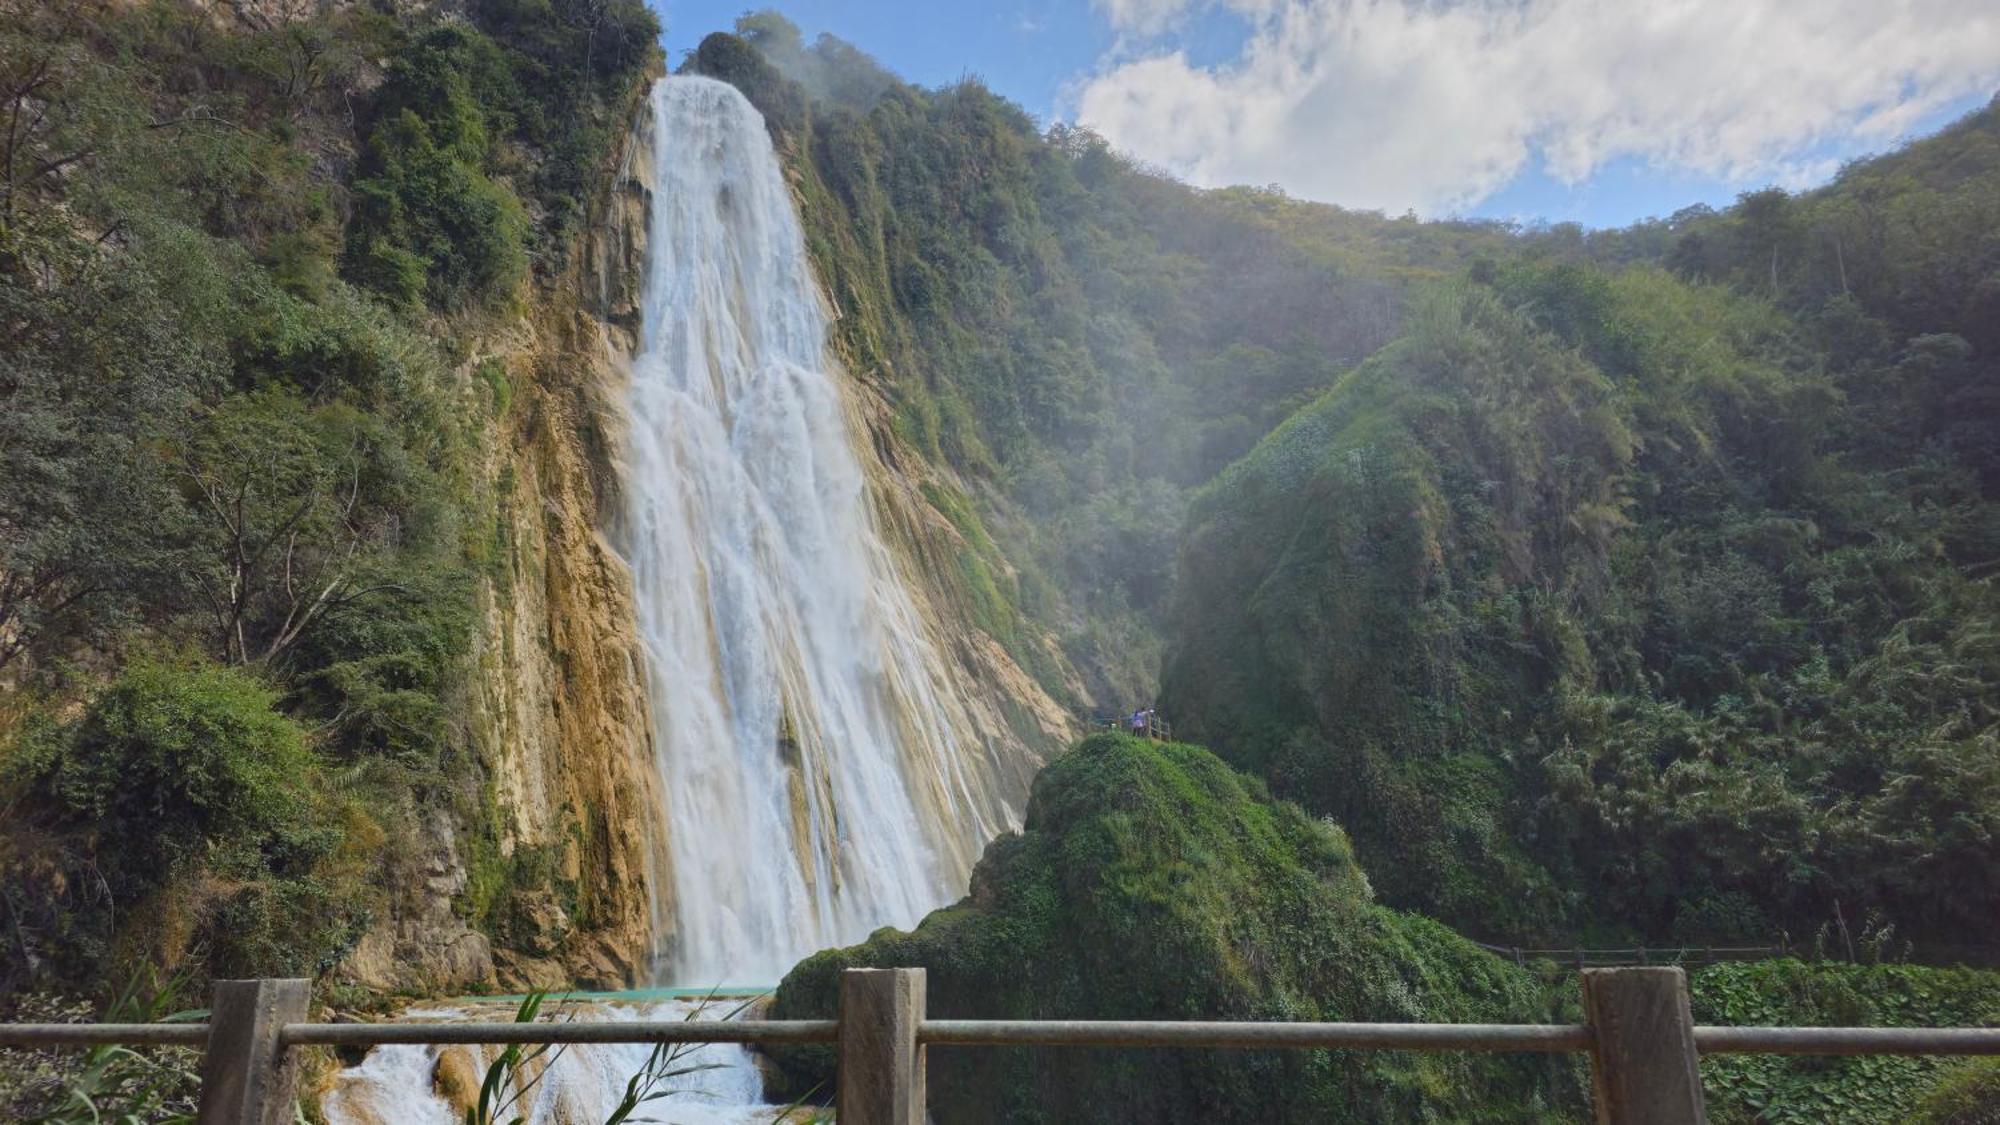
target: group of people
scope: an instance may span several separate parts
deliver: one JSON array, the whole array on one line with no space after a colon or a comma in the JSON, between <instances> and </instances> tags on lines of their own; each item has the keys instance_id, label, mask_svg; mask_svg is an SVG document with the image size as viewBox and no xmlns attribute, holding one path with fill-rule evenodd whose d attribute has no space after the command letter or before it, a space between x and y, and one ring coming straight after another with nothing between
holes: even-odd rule
<instances>
[{"instance_id":1,"label":"group of people","mask_svg":"<svg viewBox=\"0 0 2000 1125\"><path fill-rule=\"evenodd\" d=\"M1151 733L1152 722L1155 712L1151 708L1133 711L1129 721L1131 733L1138 736L1147 736Z\"/></svg>"}]
</instances>

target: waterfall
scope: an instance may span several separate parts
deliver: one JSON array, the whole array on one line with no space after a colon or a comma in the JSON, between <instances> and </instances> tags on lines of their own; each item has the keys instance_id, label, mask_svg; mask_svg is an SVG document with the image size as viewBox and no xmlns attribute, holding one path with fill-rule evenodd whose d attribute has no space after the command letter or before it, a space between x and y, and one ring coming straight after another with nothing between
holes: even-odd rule
<instances>
[{"instance_id":1,"label":"waterfall","mask_svg":"<svg viewBox=\"0 0 2000 1125\"><path fill-rule=\"evenodd\" d=\"M907 926L964 891L972 863L990 837L1015 824L1024 756L991 707L978 711L928 634L927 617L877 525L876 498L860 452L866 427L828 352L829 312L814 280L798 215L762 117L733 86L700 77L669 77L652 89L653 181L639 349L631 361L623 459L623 507L614 537L632 572L638 632L643 642L670 871L653 871L655 925L667 983L696 987L775 983L797 961L820 948L856 942L881 925ZM382 1046L337 1076L323 1108L334 1125L453 1120L443 1070L481 1075L493 1051ZM520 1107L532 1123L600 1120L646 1057L645 1048L577 1047L563 1053ZM771 1121L750 1051L713 1044L692 1059L705 1069L668 1103L670 1121ZM606 1001L563 1006L570 1018L720 1018L722 1008ZM464 1014L432 1009L407 1019Z\"/></svg>"},{"instance_id":2,"label":"waterfall","mask_svg":"<svg viewBox=\"0 0 2000 1125\"><path fill-rule=\"evenodd\" d=\"M646 653L672 863L670 904L660 909L675 984L772 983L807 952L856 941L883 924L906 926L960 893L976 850L1002 827L982 752L876 523L857 445L862 428L828 353L829 314L816 285L793 201L761 116L733 86L701 77L664 78L652 92L658 146L642 342L631 372L626 504L619 540L634 574L638 622Z\"/></svg>"}]
</instances>

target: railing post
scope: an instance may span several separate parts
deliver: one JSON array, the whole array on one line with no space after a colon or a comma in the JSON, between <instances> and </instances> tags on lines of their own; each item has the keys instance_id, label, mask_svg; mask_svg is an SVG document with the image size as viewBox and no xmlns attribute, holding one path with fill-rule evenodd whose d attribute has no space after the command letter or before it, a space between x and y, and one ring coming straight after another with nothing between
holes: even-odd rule
<instances>
[{"instance_id":1,"label":"railing post","mask_svg":"<svg viewBox=\"0 0 2000 1125\"><path fill-rule=\"evenodd\" d=\"M846 969L841 975L838 1042L837 1113L841 1125L924 1125L926 1110L925 1053L916 1036L925 1014L925 970L919 969Z\"/></svg>"},{"instance_id":2,"label":"railing post","mask_svg":"<svg viewBox=\"0 0 2000 1125\"><path fill-rule=\"evenodd\" d=\"M1597 1125L1707 1125L1684 971L1678 967L1591 969L1581 973L1586 1018L1593 1036L1592 1069Z\"/></svg>"},{"instance_id":3,"label":"railing post","mask_svg":"<svg viewBox=\"0 0 2000 1125\"><path fill-rule=\"evenodd\" d=\"M295 1119L297 1063L295 1054L286 1049L279 1038L284 1025L307 1020L310 997L310 981L302 979L222 980L214 983L209 1035L203 1063L198 1119L200 1125L287 1125Z\"/></svg>"}]
</instances>

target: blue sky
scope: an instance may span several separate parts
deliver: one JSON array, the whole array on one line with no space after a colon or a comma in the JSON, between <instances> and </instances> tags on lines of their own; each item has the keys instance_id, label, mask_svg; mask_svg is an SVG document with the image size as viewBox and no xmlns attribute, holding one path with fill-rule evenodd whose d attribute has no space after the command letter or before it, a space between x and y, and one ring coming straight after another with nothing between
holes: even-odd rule
<instances>
[{"instance_id":1,"label":"blue sky","mask_svg":"<svg viewBox=\"0 0 2000 1125\"><path fill-rule=\"evenodd\" d=\"M893 0L780 0L775 6L811 37L826 31L852 42L907 79L931 87L975 75L1043 120L1084 120L1122 148L1201 184L1277 183L1296 195L1385 211L1618 225L1699 202L1724 205L1742 191L1776 182L1795 189L1825 181L1842 161L1891 148L1984 104L2000 81L2000 6L1985 0L1886 0L1882 5L1826 0L1685 0L1644 18L1608 0L1106 0L912 3ZM670 62L752 6L741 0L651 0L664 16Z\"/></svg>"}]
</instances>

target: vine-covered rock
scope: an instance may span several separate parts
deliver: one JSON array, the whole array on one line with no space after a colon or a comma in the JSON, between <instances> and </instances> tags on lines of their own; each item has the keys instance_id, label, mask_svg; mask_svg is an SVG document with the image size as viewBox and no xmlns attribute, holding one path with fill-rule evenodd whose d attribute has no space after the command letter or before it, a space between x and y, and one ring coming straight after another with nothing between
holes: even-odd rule
<instances>
[{"instance_id":1,"label":"vine-covered rock","mask_svg":"<svg viewBox=\"0 0 2000 1125\"><path fill-rule=\"evenodd\" d=\"M834 1012L840 971L850 966L926 968L930 1015L940 1018L1098 1018L1543 1022L1552 1019L1545 994L1529 974L1474 947L1440 925L1376 905L1340 828L1312 818L1201 748L1099 734L1047 767L1036 784L1023 831L989 846L964 901L931 914L911 933L882 929L861 946L823 952L794 968L777 993L774 1018L827 1017ZM1572 1063L1559 1057L1361 1052L1266 1052L931 1048L931 1110L939 1121L1265 1121L1319 1119L1409 1121L1440 1113L1453 1120L1525 1120L1572 1116L1581 1098ZM829 1050L787 1051L780 1061L800 1092L833 1080Z\"/></svg>"}]
</instances>

